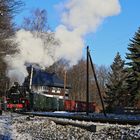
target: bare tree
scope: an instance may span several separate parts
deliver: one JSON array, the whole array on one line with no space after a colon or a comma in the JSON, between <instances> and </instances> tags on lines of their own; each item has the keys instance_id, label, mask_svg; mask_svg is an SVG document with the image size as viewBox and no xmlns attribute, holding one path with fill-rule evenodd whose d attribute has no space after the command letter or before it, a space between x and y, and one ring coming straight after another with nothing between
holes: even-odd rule
<instances>
[{"instance_id":1,"label":"bare tree","mask_svg":"<svg viewBox=\"0 0 140 140\"><path fill-rule=\"evenodd\" d=\"M47 19L47 11L44 9L37 9L39 8L35 9L35 10L31 12L31 16L27 17L25 17L23 23L22 28L24 28L26 30L41 32L46 32L49 28L48 22Z\"/></svg>"},{"instance_id":2,"label":"bare tree","mask_svg":"<svg viewBox=\"0 0 140 140\"><path fill-rule=\"evenodd\" d=\"M95 66L97 67L97 72L96 70L98 80L100 87L100 89L102 93L102 95L105 95L106 85L108 81L108 77L109 67L107 67L103 65L99 66Z\"/></svg>"},{"instance_id":3,"label":"bare tree","mask_svg":"<svg viewBox=\"0 0 140 140\"><path fill-rule=\"evenodd\" d=\"M16 51L16 46L10 39L14 34L15 29L14 28L14 23L12 21L13 18L18 11L22 5L22 2L19 0L0 0L0 88L3 92L5 90L6 84L8 80L8 78L6 76L6 68L7 66L4 60L5 55L8 54L15 53Z\"/></svg>"},{"instance_id":4,"label":"bare tree","mask_svg":"<svg viewBox=\"0 0 140 140\"><path fill-rule=\"evenodd\" d=\"M44 44L45 49L47 50L48 54L52 58L55 63L56 61L54 56L55 48L54 46L58 46L60 42L55 37L55 33L50 31L49 28L48 22L47 19L47 11L44 9L38 9L38 8L33 11L32 10L29 17L25 17L23 23L21 27L22 28L28 31L32 31L31 32L33 35L34 36L38 38L41 38Z\"/></svg>"},{"instance_id":5,"label":"bare tree","mask_svg":"<svg viewBox=\"0 0 140 140\"><path fill-rule=\"evenodd\" d=\"M71 85L71 88L70 99L77 100L85 100L85 89L86 83L85 85L86 79L86 64L85 60L81 59L78 63L79 64L75 65L69 69L68 69L67 73L67 77L69 85Z\"/></svg>"},{"instance_id":6,"label":"bare tree","mask_svg":"<svg viewBox=\"0 0 140 140\"><path fill-rule=\"evenodd\" d=\"M70 99L82 101L86 101L86 68L86 61L83 59L81 59L78 63L69 69L67 73L68 77L68 81L72 88L70 95ZM101 105L101 103L97 88L95 81L95 80L92 69L93 68L89 67L89 101L91 102L95 102L99 105ZM98 79L99 86L101 91L101 94L104 95L105 93L105 85L108 78L108 68L107 68L104 66L97 66L95 65L96 74Z\"/></svg>"}]
</instances>

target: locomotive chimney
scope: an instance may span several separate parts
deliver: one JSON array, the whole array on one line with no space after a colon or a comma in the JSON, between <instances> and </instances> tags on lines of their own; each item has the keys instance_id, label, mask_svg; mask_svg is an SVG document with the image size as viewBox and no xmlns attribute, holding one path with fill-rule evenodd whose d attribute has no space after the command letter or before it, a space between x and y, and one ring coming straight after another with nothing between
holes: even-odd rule
<instances>
[{"instance_id":1,"label":"locomotive chimney","mask_svg":"<svg viewBox=\"0 0 140 140\"><path fill-rule=\"evenodd\" d=\"M33 72L33 66L31 64L31 68L30 77L29 85L29 89L31 92L32 84Z\"/></svg>"},{"instance_id":2,"label":"locomotive chimney","mask_svg":"<svg viewBox=\"0 0 140 140\"><path fill-rule=\"evenodd\" d=\"M33 73L33 66L31 65L30 77L29 84L29 96L30 100L29 98L30 102L30 110L33 111L33 105L34 99L32 98L34 98L32 89L32 85Z\"/></svg>"}]
</instances>

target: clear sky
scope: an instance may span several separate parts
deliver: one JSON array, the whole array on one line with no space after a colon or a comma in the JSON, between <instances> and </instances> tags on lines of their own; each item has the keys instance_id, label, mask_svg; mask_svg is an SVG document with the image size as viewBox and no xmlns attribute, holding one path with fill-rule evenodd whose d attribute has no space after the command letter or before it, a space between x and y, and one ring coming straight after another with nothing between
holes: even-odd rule
<instances>
[{"instance_id":1,"label":"clear sky","mask_svg":"<svg viewBox=\"0 0 140 140\"><path fill-rule=\"evenodd\" d=\"M128 45L130 43L129 39L131 39L140 26L140 0L120 0L121 10L120 14L110 17L106 18L101 25L100 25L95 33L91 33L85 37L84 42L85 40L85 49L87 44L88 45L89 45L94 63L100 65L109 65L112 63L115 56L117 52L120 52L122 58L125 59L126 54ZM53 31L59 23L60 21L60 15L58 10L55 5L57 5L60 1L64 1L65 2L67 0L26 0L25 3L26 4L22 11L16 16L15 21L19 26L22 22L23 17L25 17L29 15L30 11L36 8L39 8L46 9L48 13L48 21L50 26ZM85 51L83 51L83 55L85 55Z\"/></svg>"}]
</instances>

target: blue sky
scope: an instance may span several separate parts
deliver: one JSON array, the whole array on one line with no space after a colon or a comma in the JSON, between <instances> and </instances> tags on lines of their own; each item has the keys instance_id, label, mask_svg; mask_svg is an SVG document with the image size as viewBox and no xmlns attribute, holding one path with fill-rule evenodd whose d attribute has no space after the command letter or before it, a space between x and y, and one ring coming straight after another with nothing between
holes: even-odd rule
<instances>
[{"instance_id":1,"label":"blue sky","mask_svg":"<svg viewBox=\"0 0 140 140\"><path fill-rule=\"evenodd\" d=\"M119 15L110 17L105 19L104 21L99 27L95 33L92 33L86 36L84 40L85 42L85 49L87 44L88 45L89 45L93 60L95 64L101 65L105 65L109 66L112 63L115 56L117 52L120 52L122 58L125 59L126 54L128 45L130 43L129 39L131 39L140 26L140 7L139 9L140 4L140 0L120 0L121 9L121 13ZM22 11L16 16L15 20L18 25L22 24L22 19L27 16L29 15L30 11L36 8L39 8L46 9L48 13L48 21L50 26L52 30L59 24L60 15L55 6L57 4L61 1L59 0L26 0L25 3L26 4ZM85 55L85 51L83 51L83 55ZM64 1L66 0L60 0L62 1L60 2Z\"/></svg>"}]
</instances>

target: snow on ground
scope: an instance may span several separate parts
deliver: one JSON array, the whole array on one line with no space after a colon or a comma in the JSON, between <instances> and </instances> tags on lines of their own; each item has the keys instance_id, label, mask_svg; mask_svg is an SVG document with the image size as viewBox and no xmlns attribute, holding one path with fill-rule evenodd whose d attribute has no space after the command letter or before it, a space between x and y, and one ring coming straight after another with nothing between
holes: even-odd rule
<instances>
[{"instance_id":1,"label":"snow on ground","mask_svg":"<svg viewBox=\"0 0 140 140\"><path fill-rule=\"evenodd\" d=\"M18 133L16 128L14 128L14 126L12 124L13 120L17 117L19 116L15 115L15 117L13 114L9 113L3 113L2 117L1 115L0 118L0 140L31 140L31 136L29 134L23 133L25 134L19 133Z\"/></svg>"},{"instance_id":2,"label":"snow on ground","mask_svg":"<svg viewBox=\"0 0 140 140\"><path fill-rule=\"evenodd\" d=\"M11 133L10 132L11 128L10 130L9 120L9 117L4 116L6 117L2 116L0 116L0 139L5 139L3 138L7 139L10 138Z\"/></svg>"},{"instance_id":3,"label":"snow on ground","mask_svg":"<svg viewBox=\"0 0 140 140\"><path fill-rule=\"evenodd\" d=\"M0 117L0 140L140 140L140 125L136 126L126 125L120 125L114 124L116 125L104 124L90 122L86 122L82 121L83 122L78 121L68 120L72 122L85 124L90 125L102 125L106 126L99 130L95 132L96 131L90 131L69 125L59 125L57 124L53 121L47 118L43 117L34 117L20 116L16 114L5 114L1 116ZM67 119L63 120L67 122Z\"/></svg>"},{"instance_id":4,"label":"snow on ground","mask_svg":"<svg viewBox=\"0 0 140 140\"><path fill-rule=\"evenodd\" d=\"M118 115L120 114L107 114L106 118L103 113L89 113L89 116L86 115L86 112L72 112L60 111L57 111L53 112L31 112L37 114L41 114L53 116L58 116L58 117L63 115L64 116L72 116L77 115L77 114L86 118L87 117L100 118L105 119L105 118L109 119L124 120L124 121L129 120L140 120L140 116L139 114L135 115L130 115L122 114Z\"/></svg>"}]
</instances>

